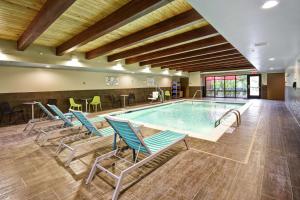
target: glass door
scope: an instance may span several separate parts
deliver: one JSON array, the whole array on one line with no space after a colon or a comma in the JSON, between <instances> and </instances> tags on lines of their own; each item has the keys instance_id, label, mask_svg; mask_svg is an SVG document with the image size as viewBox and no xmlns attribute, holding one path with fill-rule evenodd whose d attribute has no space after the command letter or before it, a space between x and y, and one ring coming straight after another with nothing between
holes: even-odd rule
<instances>
[{"instance_id":1,"label":"glass door","mask_svg":"<svg viewBox=\"0 0 300 200\"><path fill-rule=\"evenodd\" d=\"M261 96L261 76L259 75L248 75L248 98L260 98Z\"/></svg>"},{"instance_id":2,"label":"glass door","mask_svg":"<svg viewBox=\"0 0 300 200\"><path fill-rule=\"evenodd\" d=\"M224 76L215 76L215 97L224 97Z\"/></svg>"},{"instance_id":3,"label":"glass door","mask_svg":"<svg viewBox=\"0 0 300 200\"><path fill-rule=\"evenodd\" d=\"M229 97L234 98L235 96L235 86L236 82L235 80L235 76L225 76L225 97Z\"/></svg>"}]
</instances>

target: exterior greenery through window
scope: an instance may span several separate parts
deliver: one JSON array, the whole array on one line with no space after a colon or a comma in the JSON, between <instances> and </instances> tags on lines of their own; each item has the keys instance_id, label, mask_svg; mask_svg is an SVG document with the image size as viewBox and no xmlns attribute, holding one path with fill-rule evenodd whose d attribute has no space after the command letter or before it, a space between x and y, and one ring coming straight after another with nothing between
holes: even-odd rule
<instances>
[{"instance_id":1,"label":"exterior greenery through window","mask_svg":"<svg viewBox=\"0 0 300 200\"><path fill-rule=\"evenodd\" d=\"M241 98L247 98L247 75L240 75L234 76L236 75L232 75L228 76L209 76L205 78L206 94L207 97L222 97Z\"/></svg>"}]
</instances>

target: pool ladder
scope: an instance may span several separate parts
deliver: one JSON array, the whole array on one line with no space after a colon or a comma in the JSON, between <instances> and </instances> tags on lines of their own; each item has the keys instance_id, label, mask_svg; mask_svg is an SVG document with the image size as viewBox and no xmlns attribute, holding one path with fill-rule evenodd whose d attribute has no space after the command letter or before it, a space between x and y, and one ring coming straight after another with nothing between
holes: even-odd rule
<instances>
[{"instance_id":1,"label":"pool ladder","mask_svg":"<svg viewBox=\"0 0 300 200\"><path fill-rule=\"evenodd\" d=\"M192 99L192 105L194 101L193 101L195 98L198 92L199 92L201 98L202 94L202 91L200 90L196 90L196 91L193 96Z\"/></svg>"},{"instance_id":2,"label":"pool ladder","mask_svg":"<svg viewBox=\"0 0 300 200\"><path fill-rule=\"evenodd\" d=\"M235 114L236 118L236 120L237 128L241 123L241 116L240 111L239 111L236 109L231 109L229 110L222 115L219 119L215 121L215 127L216 127L220 125L222 119L228 115L232 113Z\"/></svg>"}]
</instances>

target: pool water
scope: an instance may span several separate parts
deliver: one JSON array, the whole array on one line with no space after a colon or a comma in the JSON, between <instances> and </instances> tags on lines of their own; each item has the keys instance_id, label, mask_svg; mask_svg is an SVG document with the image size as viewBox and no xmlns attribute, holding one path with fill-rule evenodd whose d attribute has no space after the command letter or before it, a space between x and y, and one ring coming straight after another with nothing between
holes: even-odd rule
<instances>
[{"instance_id":1,"label":"pool water","mask_svg":"<svg viewBox=\"0 0 300 200\"><path fill-rule=\"evenodd\" d=\"M174 130L175 131L180 131L184 133L191 132L199 134L208 133L214 129L214 124L217 119L230 109L237 109L245 104L239 103L232 103L206 102L200 101L196 102L186 101L179 102L150 108L147 108L135 111L123 113L116 116L123 119L127 119L131 121L136 123L140 123L153 128Z\"/></svg>"}]
</instances>

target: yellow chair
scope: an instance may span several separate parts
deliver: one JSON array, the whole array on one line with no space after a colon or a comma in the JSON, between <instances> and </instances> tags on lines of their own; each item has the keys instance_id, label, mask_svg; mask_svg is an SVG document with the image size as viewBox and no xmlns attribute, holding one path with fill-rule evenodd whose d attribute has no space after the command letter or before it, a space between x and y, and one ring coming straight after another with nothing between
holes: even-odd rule
<instances>
[{"instance_id":1,"label":"yellow chair","mask_svg":"<svg viewBox=\"0 0 300 200\"><path fill-rule=\"evenodd\" d=\"M171 97L170 92L171 91L166 90L165 93L165 99L167 96L169 100L170 99L170 95Z\"/></svg>"},{"instance_id":2,"label":"yellow chair","mask_svg":"<svg viewBox=\"0 0 300 200\"><path fill-rule=\"evenodd\" d=\"M76 108L78 110L82 111L82 105L80 104L75 103L74 98L69 98L70 105L70 109L76 110L74 109Z\"/></svg>"},{"instance_id":3,"label":"yellow chair","mask_svg":"<svg viewBox=\"0 0 300 200\"><path fill-rule=\"evenodd\" d=\"M94 96L91 103L89 105L89 110L91 110L90 107L92 106L94 111L98 112L97 111L98 104L101 111L102 109L100 96Z\"/></svg>"}]
</instances>

